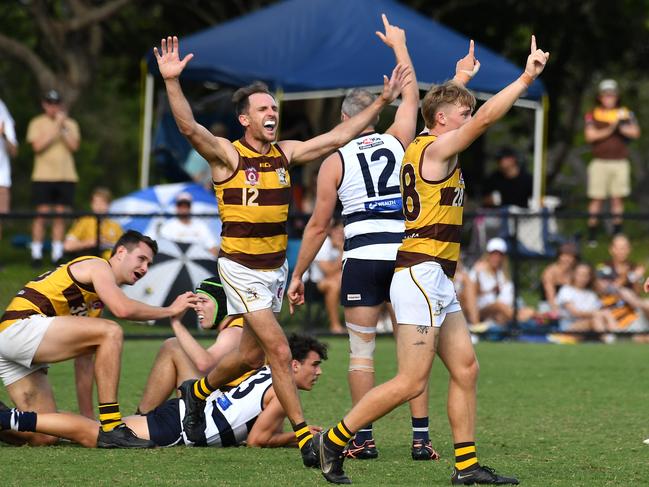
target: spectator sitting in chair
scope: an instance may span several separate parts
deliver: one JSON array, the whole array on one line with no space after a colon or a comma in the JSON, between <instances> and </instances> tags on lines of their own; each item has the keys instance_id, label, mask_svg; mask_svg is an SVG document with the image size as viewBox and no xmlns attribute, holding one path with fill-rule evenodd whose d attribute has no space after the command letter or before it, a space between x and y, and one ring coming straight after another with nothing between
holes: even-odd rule
<instances>
[{"instance_id":1,"label":"spectator sitting in chair","mask_svg":"<svg viewBox=\"0 0 649 487\"><path fill-rule=\"evenodd\" d=\"M561 287L556 298L556 302L560 309L560 330L565 331L592 331L602 333L613 331L617 327L617 323L612 313L606 309L602 310L602 305L594 289L595 276L592 266L587 263L583 262L576 265L573 273L571 282ZM610 335L601 335L602 341L609 341Z\"/></svg>"},{"instance_id":2,"label":"spectator sitting in chair","mask_svg":"<svg viewBox=\"0 0 649 487\"><path fill-rule=\"evenodd\" d=\"M516 206L524 208L528 208L528 202L533 193L533 180L531 175L520 165L518 157L515 151L508 147L504 147L497 154L498 165L497 170L490 174L486 180L483 190L485 195L483 202L484 207Z\"/></svg>"},{"instance_id":3,"label":"spectator sitting in chair","mask_svg":"<svg viewBox=\"0 0 649 487\"><path fill-rule=\"evenodd\" d=\"M158 231L158 238L162 238L176 242L183 243L195 243L203 245L206 249L216 257L218 254L218 244L212 235L206 223L197 218L193 218L191 214L191 208L193 199L190 193L186 192L181 192L176 197L175 201L177 216L170 219L161 225Z\"/></svg>"},{"instance_id":4,"label":"spectator sitting in chair","mask_svg":"<svg viewBox=\"0 0 649 487\"><path fill-rule=\"evenodd\" d=\"M514 293L513 285L508 275L507 250L507 243L501 238L491 238L487 244L485 254L478 260L469 273L471 286L473 286L473 292L476 298L480 321L492 320L498 325L505 325L514 318ZM526 321L532 318L535 311L527 307L518 308L517 320Z\"/></svg>"},{"instance_id":5,"label":"spectator sitting in chair","mask_svg":"<svg viewBox=\"0 0 649 487\"><path fill-rule=\"evenodd\" d=\"M342 257L344 237L342 223L338 221L331 224L327 237L304 278L305 282L309 281L315 284L324 297L325 306L329 320L329 328L332 333L341 334L347 332L341 323L339 310L342 270Z\"/></svg>"},{"instance_id":6,"label":"spectator sitting in chair","mask_svg":"<svg viewBox=\"0 0 649 487\"><path fill-rule=\"evenodd\" d=\"M98 218L89 215L76 219L67 233L64 242L64 251L69 259L84 255L96 255L108 259L114 246L124 232L121 227L116 221L109 218L103 218L98 222ZM97 215L105 215L108 211L113 196L108 188L98 187L92 193L90 206L93 213ZM97 239L97 228L100 224L99 243Z\"/></svg>"},{"instance_id":7,"label":"spectator sitting in chair","mask_svg":"<svg viewBox=\"0 0 649 487\"><path fill-rule=\"evenodd\" d=\"M641 298L630 288L618 285L616 281L618 277L613 268L607 265L600 265L597 270L595 287L604 310L609 310L615 319L616 323L615 330L629 332L644 332L649 331L649 300ZM647 342L649 337L642 335L634 336L634 341L643 342Z\"/></svg>"},{"instance_id":8,"label":"spectator sitting in chair","mask_svg":"<svg viewBox=\"0 0 649 487\"><path fill-rule=\"evenodd\" d=\"M560 245L556 261L548 265L543 271L541 277L541 292L542 300L547 302L552 313L559 314L559 306L556 300L557 295L562 287L572 282L572 275L579 258L576 244L569 242Z\"/></svg>"}]
</instances>

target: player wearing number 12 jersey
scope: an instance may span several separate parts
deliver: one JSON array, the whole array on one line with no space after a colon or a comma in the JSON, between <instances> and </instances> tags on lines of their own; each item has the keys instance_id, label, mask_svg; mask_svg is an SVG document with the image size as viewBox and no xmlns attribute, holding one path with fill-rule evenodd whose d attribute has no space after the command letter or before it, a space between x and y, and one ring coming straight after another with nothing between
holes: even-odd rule
<instances>
[{"instance_id":1,"label":"player wearing number 12 jersey","mask_svg":"<svg viewBox=\"0 0 649 487\"><path fill-rule=\"evenodd\" d=\"M205 421L201 440L195 443L189 440L182 428L182 421L186 409L183 399L171 399L145 415L124 417L124 423L141 438L150 440L157 446L187 445L224 447L237 446L245 442L250 446L271 447L298 445L294 432L282 432L286 415L272 386L272 371L268 366L264 366L248 377L236 387L224 393L216 391L209 396L204 407ZM25 412L15 409L0 410L0 430L11 429L22 431L35 431L69 439L87 447L97 447L99 423L83 416L69 413L43 413ZM292 374L299 389L310 391L321 374L320 362L327 359L327 346L311 337L293 334L289 339L293 359L291 363Z\"/></svg>"},{"instance_id":2,"label":"player wearing number 12 jersey","mask_svg":"<svg viewBox=\"0 0 649 487\"><path fill-rule=\"evenodd\" d=\"M449 372L448 400L447 409L455 450L455 466L451 479L453 485L494 484L519 484L517 479L499 475L478 462L475 443L476 399L478 364L467 327L451 281L459 255L464 189L458 155L505 114L543 70L550 54L536 48L534 35L524 74L491 98L472 116L476 101L473 95L462 85L452 81L432 87L422 100L422 113L427 129L406 150L401 171L401 191L406 222L405 236L399 251L390 293L399 328L397 345L398 373L394 378L370 390L337 425L314 438L314 445L318 448L323 475L328 481L341 484L351 482L343 470L343 450L354 434L366 424L383 416L407 400L421 393L427 385L434 357L438 353ZM460 70L459 74L470 78L478 69Z\"/></svg>"}]
</instances>

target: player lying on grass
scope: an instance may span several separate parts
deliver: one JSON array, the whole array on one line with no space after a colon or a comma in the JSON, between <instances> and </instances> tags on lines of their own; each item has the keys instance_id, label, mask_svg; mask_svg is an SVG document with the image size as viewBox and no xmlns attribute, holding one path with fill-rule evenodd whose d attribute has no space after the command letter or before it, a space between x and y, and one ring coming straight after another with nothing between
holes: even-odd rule
<instances>
[{"instance_id":1,"label":"player lying on grass","mask_svg":"<svg viewBox=\"0 0 649 487\"><path fill-rule=\"evenodd\" d=\"M226 316L226 296L218 275L202 281L196 290L198 301L196 308L200 327L204 329L218 328L220 330L214 343L206 349L195 339L183 324L179 316L171 317L171 326L176 337L166 339L158 353L146 384L143 396L139 404L138 413L147 413L164 403L176 389L186 380L199 378L207 374L225 354L239 347L243 330L244 320L242 316ZM247 358L248 362L254 364L253 370L226 384L221 390L226 390L236 386L257 369L265 364L263 350L257 349L255 355Z\"/></svg>"},{"instance_id":2,"label":"player lying on grass","mask_svg":"<svg viewBox=\"0 0 649 487\"><path fill-rule=\"evenodd\" d=\"M226 392L214 391L206 400L204 410L203 438L194 445L223 447L240 445L245 442L248 446L263 447L297 446L297 441L293 431L283 432L283 425L286 415L272 385L272 371L267 365L260 368L234 388ZM0 412L0 430L8 430L37 432L68 439L90 448L98 447L99 423L83 416L70 413L35 413L6 408ZM151 440L156 446L193 445L186 437L182 428L182 422L185 412L184 400L176 398L169 400L145 415L128 416L122 420L139 438ZM302 390L311 390L321 374L320 362L327 359L327 346L314 338L302 335L290 335L289 340L292 355L291 370L297 387ZM313 433L322 430L317 427L311 427Z\"/></svg>"}]
</instances>

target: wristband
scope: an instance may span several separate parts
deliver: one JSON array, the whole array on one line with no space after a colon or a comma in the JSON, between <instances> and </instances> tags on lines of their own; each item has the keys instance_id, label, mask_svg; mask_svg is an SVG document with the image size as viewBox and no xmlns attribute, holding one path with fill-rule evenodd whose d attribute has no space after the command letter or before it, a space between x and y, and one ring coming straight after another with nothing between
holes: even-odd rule
<instances>
[{"instance_id":1,"label":"wristband","mask_svg":"<svg viewBox=\"0 0 649 487\"><path fill-rule=\"evenodd\" d=\"M533 82L534 80L531 75L527 74L529 73L524 72L519 78L525 85L529 87Z\"/></svg>"}]
</instances>

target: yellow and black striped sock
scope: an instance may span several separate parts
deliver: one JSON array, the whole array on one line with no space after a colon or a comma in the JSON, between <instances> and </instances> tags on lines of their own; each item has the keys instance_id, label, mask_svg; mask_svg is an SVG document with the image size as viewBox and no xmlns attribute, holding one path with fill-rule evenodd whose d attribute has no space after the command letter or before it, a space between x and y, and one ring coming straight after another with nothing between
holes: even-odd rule
<instances>
[{"instance_id":1,"label":"yellow and black striped sock","mask_svg":"<svg viewBox=\"0 0 649 487\"><path fill-rule=\"evenodd\" d=\"M471 470L478 465L475 442L463 442L454 444L455 456L455 468L459 471Z\"/></svg>"},{"instance_id":2,"label":"yellow and black striped sock","mask_svg":"<svg viewBox=\"0 0 649 487\"><path fill-rule=\"evenodd\" d=\"M212 387L207 381L207 377L203 377L202 379L196 381L193 386L192 391L195 396L200 400L205 401L207 397L217 389Z\"/></svg>"},{"instance_id":3,"label":"yellow and black striped sock","mask_svg":"<svg viewBox=\"0 0 649 487\"><path fill-rule=\"evenodd\" d=\"M99 409L99 418L102 430L106 432L112 431L114 428L122 423L122 418L119 406L119 403L100 403L98 407Z\"/></svg>"},{"instance_id":4,"label":"yellow and black striped sock","mask_svg":"<svg viewBox=\"0 0 649 487\"><path fill-rule=\"evenodd\" d=\"M328 430L324 435L324 441L328 447L336 451L342 452L342 451L346 445L354 435L345 424L342 419L336 426Z\"/></svg>"},{"instance_id":5,"label":"yellow and black striped sock","mask_svg":"<svg viewBox=\"0 0 649 487\"><path fill-rule=\"evenodd\" d=\"M293 429L295 433L298 442L298 446L301 450L307 444L308 440L312 439L313 435L310 431L306 423L307 422L302 422L296 425L293 425Z\"/></svg>"}]
</instances>

